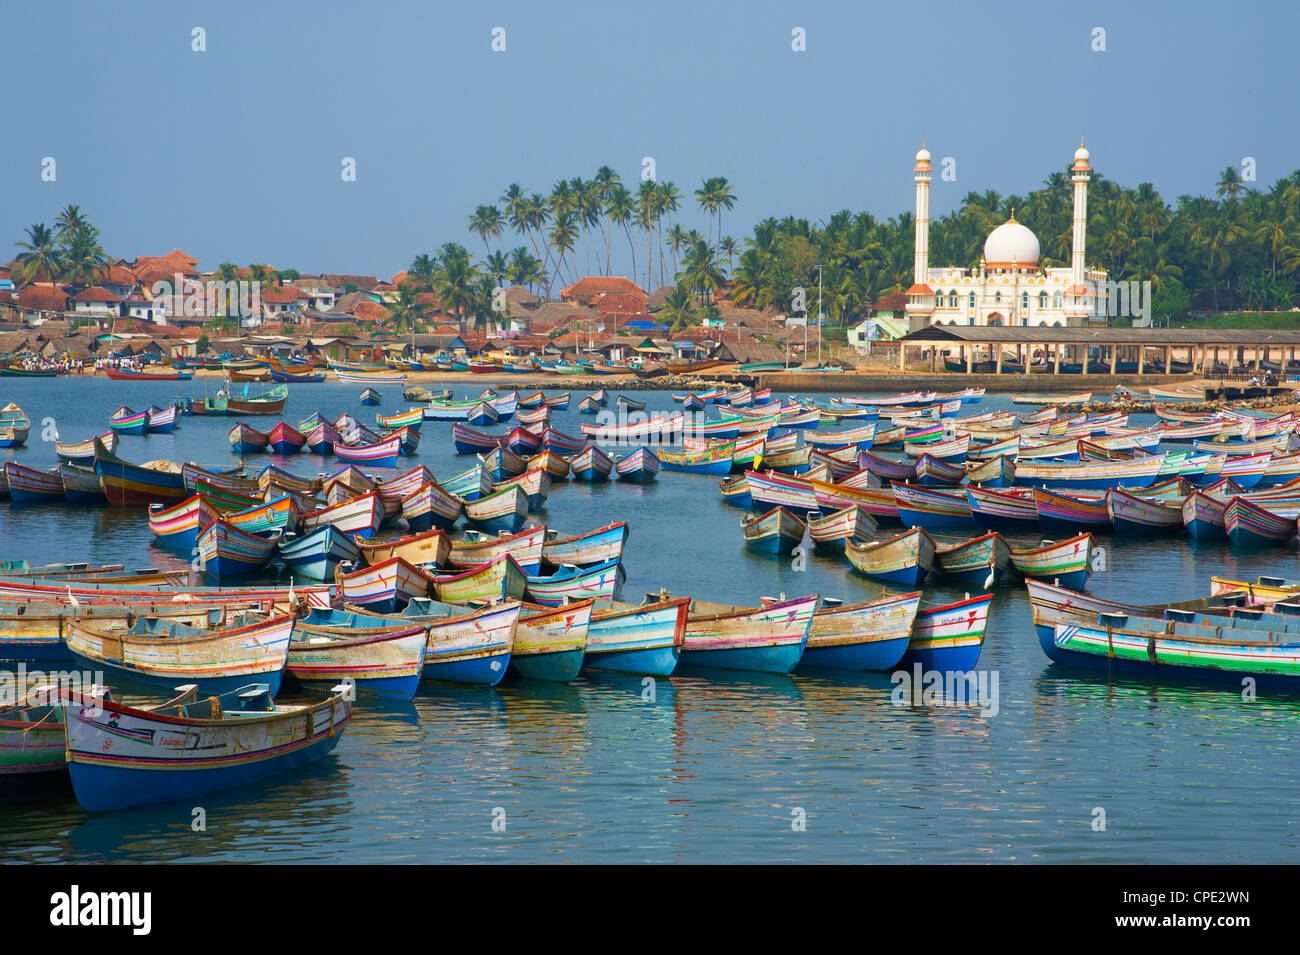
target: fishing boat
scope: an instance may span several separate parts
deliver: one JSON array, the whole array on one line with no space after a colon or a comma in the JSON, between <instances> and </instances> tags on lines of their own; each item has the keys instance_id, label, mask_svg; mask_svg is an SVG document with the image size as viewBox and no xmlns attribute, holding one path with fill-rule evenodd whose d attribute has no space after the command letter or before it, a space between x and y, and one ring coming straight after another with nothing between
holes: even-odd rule
<instances>
[{"instance_id":1,"label":"fishing boat","mask_svg":"<svg viewBox=\"0 0 1300 955\"><path fill-rule=\"evenodd\" d=\"M185 381L192 380L193 376L191 372L174 371L168 372L152 372L105 368L104 373L110 380L131 381Z\"/></svg>"},{"instance_id":2,"label":"fishing boat","mask_svg":"<svg viewBox=\"0 0 1300 955\"><path fill-rule=\"evenodd\" d=\"M54 684L39 684L24 692L20 698L0 706L0 784L65 773L67 769L64 719L59 687ZM86 695L103 700L109 698L107 688L92 685Z\"/></svg>"},{"instance_id":3,"label":"fishing boat","mask_svg":"<svg viewBox=\"0 0 1300 955\"><path fill-rule=\"evenodd\" d=\"M566 564L581 567L588 567L614 560L621 559L629 532L626 522L619 521L579 535L561 536L559 532L545 528L540 551L540 560L545 564L558 567ZM528 563L520 561L528 570Z\"/></svg>"},{"instance_id":4,"label":"fishing boat","mask_svg":"<svg viewBox=\"0 0 1300 955\"><path fill-rule=\"evenodd\" d=\"M93 467L85 467L62 463L58 467L66 503L77 505L103 505L108 503Z\"/></svg>"},{"instance_id":5,"label":"fishing boat","mask_svg":"<svg viewBox=\"0 0 1300 955\"><path fill-rule=\"evenodd\" d=\"M482 458L484 468L493 482L500 482L510 477L519 475L525 472L528 467L527 461L514 452L507 448L499 446L484 454Z\"/></svg>"},{"instance_id":6,"label":"fishing boat","mask_svg":"<svg viewBox=\"0 0 1300 955\"><path fill-rule=\"evenodd\" d=\"M270 444L270 434L260 432L243 422L239 422L232 427L228 434L231 449L231 453L241 457L254 453L265 452Z\"/></svg>"},{"instance_id":7,"label":"fishing boat","mask_svg":"<svg viewBox=\"0 0 1300 955\"><path fill-rule=\"evenodd\" d=\"M875 538L879 526L870 514L857 504L822 515L810 514L807 524L809 534L816 549L822 553L843 555L848 540L862 542ZM744 477L740 476L739 480L743 481Z\"/></svg>"},{"instance_id":8,"label":"fishing boat","mask_svg":"<svg viewBox=\"0 0 1300 955\"><path fill-rule=\"evenodd\" d=\"M382 468L396 468L399 454L401 450L401 438L395 435L375 443L350 445L336 445L334 449L336 455L340 460Z\"/></svg>"},{"instance_id":9,"label":"fishing boat","mask_svg":"<svg viewBox=\"0 0 1300 955\"><path fill-rule=\"evenodd\" d=\"M1045 463L1024 460L1023 453L1016 467L1016 484L1053 488L1106 489L1123 486L1132 489L1140 489L1154 483L1161 471L1166 455L1160 454L1132 460L1089 463Z\"/></svg>"},{"instance_id":10,"label":"fishing boat","mask_svg":"<svg viewBox=\"0 0 1300 955\"><path fill-rule=\"evenodd\" d=\"M996 490L969 486L964 490L970 506L971 521L982 530L1022 531L1036 529L1038 525L1038 512L1034 497L1030 489L1014 489Z\"/></svg>"},{"instance_id":11,"label":"fishing boat","mask_svg":"<svg viewBox=\"0 0 1300 955\"><path fill-rule=\"evenodd\" d=\"M584 669L641 675L666 677L671 675L677 666L686 626L690 597L653 600L638 606L614 601L597 601L588 626L587 648L583 663Z\"/></svg>"},{"instance_id":12,"label":"fishing boat","mask_svg":"<svg viewBox=\"0 0 1300 955\"><path fill-rule=\"evenodd\" d=\"M94 467L94 438L81 442L66 443L55 441L55 451L61 463L81 466ZM115 453L119 443L117 435L111 431L98 437L110 453ZM0 432L4 427L0 425Z\"/></svg>"},{"instance_id":13,"label":"fishing boat","mask_svg":"<svg viewBox=\"0 0 1300 955\"><path fill-rule=\"evenodd\" d=\"M586 651L589 625L594 604L594 600L585 600L550 609L544 609L520 615L515 631L513 649L510 659L510 670L521 678L559 682L570 682L578 677Z\"/></svg>"},{"instance_id":14,"label":"fishing boat","mask_svg":"<svg viewBox=\"0 0 1300 955\"><path fill-rule=\"evenodd\" d=\"M1026 578L1050 582L1074 590L1082 590L1091 567L1093 540L1091 534L1085 532L1069 539L1057 542L1047 541L1036 547L1012 548L1011 559L1017 573Z\"/></svg>"},{"instance_id":15,"label":"fishing boat","mask_svg":"<svg viewBox=\"0 0 1300 955\"><path fill-rule=\"evenodd\" d=\"M461 539L449 541L448 553L443 562L444 567L467 569L477 568L508 554L512 556L526 574L533 575L540 574L543 562L543 548L548 531L545 525L536 525L514 534L500 533L496 536L469 529Z\"/></svg>"},{"instance_id":16,"label":"fishing boat","mask_svg":"<svg viewBox=\"0 0 1300 955\"><path fill-rule=\"evenodd\" d=\"M378 528L382 520L383 511L377 492L370 491L311 512L303 513L299 521L302 532L306 534L326 525L333 525L340 531L359 539L369 539Z\"/></svg>"},{"instance_id":17,"label":"fishing boat","mask_svg":"<svg viewBox=\"0 0 1300 955\"><path fill-rule=\"evenodd\" d=\"M343 564L358 565L361 561L361 550L354 538L329 523L301 535L287 535L279 541L279 557L292 574L314 580L331 582L334 578L336 569Z\"/></svg>"},{"instance_id":18,"label":"fishing boat","mask_svg":"<svg viewBox=\"0 0 1300 955\"><path fill-rule=\"evenodd\" d=\"M13 503L18 504L34 504L61 503L66 500L61 476L57 467L48 471L41 471L18 464L12 461L6 461L2 469Z\"/></svg>"},{"instance_id":19,"label":"fishing boat","mask_svg":"<svg viewBox=\"0 0 1300 955\"><path fill-rule=\"evenodd\" d=\"M285 422L278 422L272 428L269 435L270 450L279 455L295 454L302 450L307 441L306 436Z\"/></svg>"},{"instance_id":20,"label":"fishing boat","mask_svg":"<svg viewBox=\"0 0 1300 955\"><path fill-rule=\"evenodd\" d=\"M337 580L340 597L344 602L380 614L400 611L411 598L429 596L431 580L422 570L400 556L395 557L348 572L338 572Z\"/></svg>"},{"instance_id":21,"label":"fishing boat","mask_svg":"<svg viewBox=\"0 0 1300 955\"><path fill-rule=\"evenodd\" d=\"M367 387L362 390L360 400L363 405L372 406L378 405L382 403L382 395L380 391L373 387Z\"/></svg>"},{"instance_id":22,"label":"fishing boat","mask_svg":"<svg viewBox=\"0 0 1300 955\"><path fill-rule=\"evenodd\" d=\"M1033 487L1032 492L1040 529L1044 531L1072 534L1085 530L1094 531L1112 528L1106 496L1102 494L1072 494Z\"/></svg>"},{"instance_id":23,"label":"fishing boat","mask_svg":"<svg viewBox=\"0 0 1300 955\"><path fill-rule=\"evenodd\" d=\"M888 595L875 600L848 605L823 604L813 616L803 654L798 664L799 668L826 668L862 671L887 671L894 668L907 648L912 636L912 629L921 596L918 591L899 595Z\"/></svg>"},{"instance_id":24,"label":"fishing boat","mask_svg":"<svg viewBox=\"0 0 1300 955\"><path fill-rule=\"evenodd\" d=\"M644 401L633 399L623 394L619 394L616 400L616 405L620 408L632 411L640 411L645 409L648 404Z\"/></svg>"},{"instance_id":25,"label":"fishing boat","mask_svg":"<svg viewBox=\"0 0 1300 955\"><path fill-rule=\"evenodd\" d=\"M184 499L187 495L180 467L169 461L159 460L136 465L116 457L99 440L95 438L95 470L109 503L115 506L137 506L157 502L165 503Z\"/></svg>"},{"instance_id":26,"label":"fishing boat","mask_svg":"<svg viewBox=\"0 0 1300 955\"><path fill-rule=\"evenodd\" d=\"M965 528L972 526L972 504L962 490L945 490L912 485L902 481L891 484L889 490L893 496L898 518L906 526L934 529L957 527Z\"/></svg>"},{"instance_id":27,"label":"fishing boat","mask_svg":"<svg viewBox=\"0 0 1300 955\"><path fill-rule=\"evenodd\" d=\"M1297 534L1297 519L1293 516L1285 516L1266 509L1253 501L1241 496L1235 496L1230 499L1224 509L1224 528L1230 543L1239 548L1279 545L1289 543Z\"/></svg>"},{"instance_id":28,"label":"fishing boat","mask_svg":"<svg viewBox=\"0 0 1300 955\"><path fill-rule=\"evenodd\" d=\"M1193 489L1183 501L1180 508L1180 512L1183 526L1194 540L1226 540L1225 508L1226 503L1199 489Z\"/></svg>"},{"instance_id":29,"label":"fishing boat","mask_svg":"<svg viewBox=\"0 0 1300 955\"><path fill-rule=\"evenodd\" d=\"M673 451L662 449L657 454L661 467L666 470L719 476L730 473L735 449L735 441L727 441L718 445L699 450Z\"/></svg>"},{"instance_id":30,"label":"fishing boat","mask_svg":"<svg viewBox=\"0 0 1300 955\"><path fill-rule=\"evenodd\" d=\"M147 710L99 699L65 704L66 758L73 789L79 804L87 811L111 810L188 799L228 787L243 786L323 756L335 748L351 716L351 697L344 687L335 687L324 701L302 705L275 704L267 683L255 683L206 699Z\"/></svg>"},{"instance_id":31,"label":"fishing boat","mask_svg":"<svg viewBox=\"0 0 1300 955\"><path fill-rule=\"evenodd\" d=\"M268 684L272 692L278 692L295 621L294 615L265 616L234 613L212 629L199 628L167 617L140 617L129 627L122 621L75 617L66 621L65 634L67 649L76 662L89 670L105 672L106 679L135 687L168 690L182 683L193 683L202 695L220 695L254 680Z\"/></svg>"},{"instance_id":32,"label":"fishing boat","mask_svg":"<svg viewBox=\"0 0 1300 955\"><path fill-rule=\"evenodd\" d=\"M170 506L157 503L149 505L149 530L157 537L160 544L168 548L189 555L196 546L199 532L219 516L220 512L205 494L195 494L181 502Z\"/></svg>"},{"instance_id":33,"label":"fishing boat","mask_svg":"<svg viewBox=\"0 0 1300 955\"><path fill-rule=\"evenodd\" d=\"M418 689L426 659L427 637L426 627L414 621L404 626L393 627L386 618L351 612L314 610L299 622L289 649L286 671L298 684L306 686L348 685L357 693L384 699L411 701ZM353 626L340 626L340 617L346 618ZM330 621L330 625L320 624L321 616Z\"/></svg>"},{"instance_id":34,"label":"fishing boat","mask_svg":"<svg viewBox=\"0 0 1300 955\"><path fill-rule=\"evenodd\" d=\"M1014 454L1001 454L991 459L978 463L968 463L967 468L966 479L969 484L993 488L1005 488L1015 484L1016 467Z\"/></svg>"},{"instance_id":35,"label":"fishing boat","mask_svg":"<svg viewBox=\"0 0 1300 955\"><path fill-rule=\"evenodd\" d=\"M463 607L424 598L411 600L399 620L408 619L423 623L427 629L427 647L422 680L481 686L495 686L506 674L511 660L522 605L516 601L468 611Z\"/></svg>"},{"instance_id":36,"label":"fishing boat","mask_svg":"<svg viewBox=\"0 0 1300 955\"><path fill-rule=\"evenodd\" d=\"M898 666L902 669L917 667L923 672L964 673L976 669L987 626L989 608L992 601L992 594L981 594L938 607L922 609L917 612L913 626L912 638Z\"/></svg>"},{"instance_id":37,"label":"fishing boat","mask_svg":"<svg viewBox=\"0 0 1300 955\"><path fill-rule=\"evenodd\" d=\"M810 627L821 598L815 594L753 608L722 607L695 601L687 618L679 665L784 674L792 672L802 658Z\"/></svg>"},{"instance_id":38,"label":"fishing boat","mask_svg":"<svg viewBox=\"0 0 1300 955\"><path fill-rule=\"evenodd\" d=\"M777 506L761 515L747 515L742 518L740 524L746 546L752 550L778 555L789 553L802 541L806 531L806 523L785 507Z\"/></svg>"},{"instance_id":39,"label":"fishing boat","mask_svg":"<svg viewBox=\"0 0 1300 955\"><path fill-rule=\"evenodd\" d=\"M864 543L847 542L845 552L850 562L860 573L878 580L913 586L920 585L934 568L935 542L925 529L916 527L889 538Z\"/></svg>"},{"instance_id":40,"label":"fishing boat","mask_svg":"<svg viewBox=\"0 0 1300 955\"><path fill-rule=\"evenodd\" d=\"M338 382L342 384L375 386L380 385L404 385L407 377L406 373L382 371L351 371L335 368L335 374Z\"/></svg>"},{"instance_id":41,"label":"fishing boat","mask_svg":"<svg viewBox=\"0 0 1300 955\"><path fill-rule=\"evenodd\" d=\"M916 463L907 460L897 461L881 456L869 451L861 451L858 456L858 464L860 469L867 470L876 475L884 482L901 481L913 481L916 477Z\"/></svg>"},{"instance_id":42,"label":"fishing boat","mask_svg":"<svg viewBox=\"0 0 1300 955\"><path fill-rule=\"evenodd\" d=\"M504 531L508 533L516 533L522 528L529 512L528 495L521 487L513 486L491 492L475 500L465 502L464 510L467 520L476 527L491 532Z\"/></svg>"},{"instance_id":43,"label":"fishing boat","mask_svg":"<svg viewBox=\"0 0 1300 955\"><path fill-rule=\"evenodd\" d=\"M407 428L418 431L423 423L424 419L424 409L416 407L387 416L376 413L375 420L380 426L391 431Z\"/></svg>"},{"instance_id":44,"label":"fishing boat","mask_svg":"<svg viewBox=\"0 0 1300 955\"><path fill-rule=\"evenodd\" d=\"M110 417L110 428L115 434L137 435L144 435L148 429L149 415L148 411L135 412L129 407L124 405L115 410Z\"/></svg>"},{"instance_id":45,"label":"fishing boat","mask_svg":"<svg viewBox=\"0 0 1300 955\"><path fill-rule=\"evenodd\" d=\"M573 456L570 462L571 471L575 479L590 483L607 481L614 466L613 460L595 444L587 444Z\"/></svg>"},{"instance_id":46,"label":"fishing boat","mask_svg":"<svg viewBox=\"0 0 1300 955\"><path fill-rule=\"evenodd\" d=\"M224 517L219 516L214 518L199 531L196 542L197 556L204 574L218 581L257 573L268 565L276 553L280 530L265 536L245 531Z\"/></svg>"},{"instance_id":47,"label":"fishing boat","mask_svg":"<svg viewBox=\"0 0 1300 955\"><path fill-rule=\"evenodd\" d=\"M947 546L936 546L935 559L935 572L941 576L964 584L989 589L1009 579L1015 572L1010 556L1010 546L1004 537L996 530L978 537Z\"/></svg>"},{"instance_id":48,"label":"fishing boat","mask_svg":"<svg viewBox=\"0 0 1300 955\"><path fill-rule=\"evenodd\" d=\"M528 583L526 573L512 555L506 553L483 564L458 573L432 576L432 592L439 601L454 604L465 604L476 601L522 600Z\"/></svg>"},{"instance_id":49,"label":"fishing boat","mask_svg":"<svg viewBox=\"0 0 1300 955\"><path fill-rule=\"evenodd\" d=\"M1072 393L1074 394L1052 395L1016 394L1012 395L1012 403L1017 404L1044 405L1078 405L1091 403L1092 393Z\"/></svg>"},{"instance_id":50,"label":"fishing boat","mask_svg":"<svg viewBox=\"0 0 1300 955\"><path fill-rule=\"evenodd\" d=\"M590 567L579 567L575 565L562 565L551 577L527 576L525 595L528 600L543 606L560 606L570 601L594 598L619 599L626 575L618 558Z\"/></svg>"},{"instance_id":51,"label":"fishing boat","mask_svg":"<svg viewBox=\"0 0 1300 955\"><path fill-rule=\"evenodd\" d=\"M640 484L646 484L655 480L660 467L660 461L654 452L645 447L638 447L616 461L614 467L617 479L624 482Z\"/></svg>"},{"instance_id":52,"label":"fishing boat","mask_svg":"<svg viewBox=\"0 0 1300 955\"><path fill-rule=\"evenodd\" d=\"M1106 491L1107 510L1116 533L1146 536L1173 532L1181 529L1183 525L1181 503L1167 504L1157 500L1149 499L1119 488L1113 488Z\"/></svg>"}]
</instances>

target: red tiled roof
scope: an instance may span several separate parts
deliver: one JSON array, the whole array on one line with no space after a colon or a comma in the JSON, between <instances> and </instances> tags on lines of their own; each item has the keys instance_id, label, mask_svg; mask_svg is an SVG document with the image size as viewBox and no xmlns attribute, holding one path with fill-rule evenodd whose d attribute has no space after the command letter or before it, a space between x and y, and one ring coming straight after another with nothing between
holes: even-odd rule
<instances>
[{"instance_id":1,"label":"red tiled roof","mask_svg":"<svg viewBox=\"0 0 1300 955\"><path fill-rule=\"evenodd\" d=\"M388 311L384 306L372 301L363 301L354 306L349 312L359 321L374 322L382 321L388 317Z\"/></svg>"},{"instance_id":2,"label":"red tiled roof","mask_svg":"<svg viewBox=\"0 0 1300 955\"><path fill-rule=\"evenodd\" d=\"M291 286L271 286L262 289L261 294L262 301L274 304L287 304L297 302L302 296L298 288Z\"/></svg>"},{"instance_id":3,"label":"red tiled roof","mask_svg":"<svg viewBox=\"0 0 1300 955\"><path fill-rule=\"evenodd\" d=\"M902 311L905 307L907 303L907 293L900 291L895 291L884 296L871 306L872 311Z\"/></svg>"},{"instance_id":4,"label":"red tiled roof","mask_svg":"<svg viewBox=\"0 0 1300 955\"><path fill-rule=\"evenodd\" d=\"M630 293L637 294L642 298L646 298L646 291L630 279L620 276L589 276L581 279L561 291L561 296L566 298L578 295L594 295L602 293Z\"/></svg>"},{"instance_id":5,"label":"red tiled roof","mask_svg":"<svg viewBox=\"0 0 1300 955\"><path fill-rule=\"evenodd\" d=\"M99 286L95 286L87 289L72 297L72 302L107 302L118 303L123 300L113 293Z\"/></svg>"},{"instance_id":6,"label":"red tiled roof","mask_svg":"<svg viewBox=\"0 0 1300 955\"><path fill-rule=\"evenodd\" d=\"M138 282L135 272L125 266L117 265L112 265L101 271L97 277L106 285L133 286Z\"/></svg>"},{"instance_id":7,"label":"red tiled roof","mask_svg":"<svg viewBox=\"0 0 1300 955\"><path fill-rule=\"evenodd\" d=\"M27 309L52 310L62 311L67 308L68 294L61 289L49 283L34 283L20 290L18 300L20 306Z\"/></svg>"}]
</instances>

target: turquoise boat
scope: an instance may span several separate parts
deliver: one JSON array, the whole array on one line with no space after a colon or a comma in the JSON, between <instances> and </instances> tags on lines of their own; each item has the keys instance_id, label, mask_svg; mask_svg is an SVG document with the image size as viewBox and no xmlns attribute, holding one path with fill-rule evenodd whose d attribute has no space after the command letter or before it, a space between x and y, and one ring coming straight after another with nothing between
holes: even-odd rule
<instances>
[{"instance_id":1,"label":"turquoise boat","mask_svg":"<svg viewBox=\"0 0 1300 955\"><path fill-rule=\"evenodd\" d=\"M684 597L637 606L614 601L601 600L596 603L588 630L587 647L583 663L583 669L633 674L668 677L676 668L684 635L690 598Z\"/></svg>"}]
</instances>

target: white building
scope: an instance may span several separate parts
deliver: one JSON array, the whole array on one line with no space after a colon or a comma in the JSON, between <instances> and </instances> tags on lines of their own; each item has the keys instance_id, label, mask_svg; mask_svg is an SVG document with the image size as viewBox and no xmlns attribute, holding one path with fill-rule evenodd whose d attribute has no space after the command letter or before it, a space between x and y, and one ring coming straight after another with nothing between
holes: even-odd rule
<instances>
[{"instance_id":1,"label":"white building","mask_svg":"<svg viewBox=\"0 0 1300 955\"><path fill-rule=\"evenodd\" d=\"M987 237L978 269L929 266L931 153L924 146L916 155L914 174L916 189L914 283L907 291L906 313L912 330L935 324L1002 326L1079 326L1105 318L1093 315L1093 289L1105 289L1106 271L1085 267L1087 184L1091 176L1090 155L1081 142L1071 167L1074 202L1071 265L1067 268L1039 268L1040 245L1033 232L1013 218L995 228Z\"/></svg>"}]
</instances>

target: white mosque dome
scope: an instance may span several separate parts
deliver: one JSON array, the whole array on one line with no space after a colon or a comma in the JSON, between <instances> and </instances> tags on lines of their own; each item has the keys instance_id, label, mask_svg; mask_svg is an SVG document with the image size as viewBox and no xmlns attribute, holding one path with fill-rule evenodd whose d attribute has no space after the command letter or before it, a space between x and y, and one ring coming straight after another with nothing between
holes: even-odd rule
<instances>
[{"instance_id":1,"label":"white mosque dome","mask_svg":"<svg viewBox=\"0 0 1300 955\"><path fill-rule=\"evenodd\" d=\"M1023 225L1015 221L1013 214L1010 220L994 229L988 236L984 245L984 259L989 268L1009 268L1013 262L1018 267L1033 267L1037 265L1040 252L1039 241L1033 232Z\"/></svg>"},{"instance_id":2,"label":"white mosque dome","mask_svg":"<svg viewBox=\"0 0 1300 955\"><path fill-rule=\"evenodd\" d=\"M925 162L930 162L931 158L931 153L923 146L916 154L916 160L918 163Z\"/></svg>"},{"instance_id":3,"label":"white mosque dome","mask_svg":"<svg viewBox=\"0 0 1300 955\"><path fill-rule=\"evenodd\" d=\"M1089 161L1090 157L1089 151L1081 144L1074 154L1074 160L1078 163L1080 162L1085 163Z\"/></svg>"}]
</instances>

